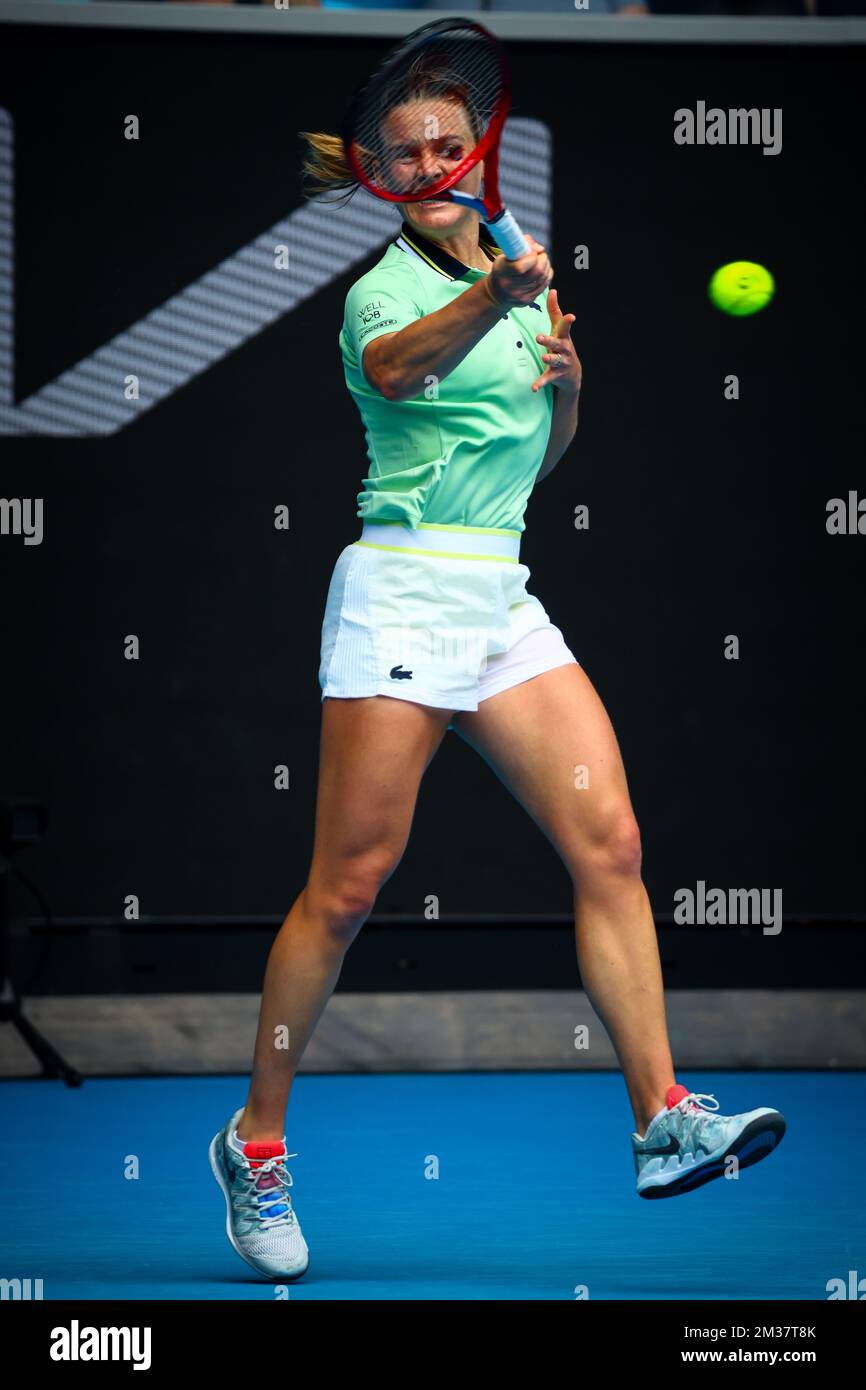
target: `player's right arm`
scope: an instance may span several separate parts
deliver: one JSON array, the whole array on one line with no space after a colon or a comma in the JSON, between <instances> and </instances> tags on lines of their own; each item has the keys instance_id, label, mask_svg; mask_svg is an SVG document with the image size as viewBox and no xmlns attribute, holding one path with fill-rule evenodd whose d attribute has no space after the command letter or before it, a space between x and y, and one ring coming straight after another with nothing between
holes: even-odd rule
<instances>
[{"instance_id":1,"label":"player's right arm","mask_svg":"<svg viewBox=\"0 0 866 1390\"><path fill-rule=\"evenodd\" d=\"M531 303L552 281L552 268L543 247L529 236L532 253L512 262L503 255L496 259L488 275L479 279L447 306L416 319L397 331L380 335L366 345L361 359L362 371L370 385L390 401L410 399L422 392L431 375L442 381L506 312L516 305Z\"/></svg>"}]
</instances>

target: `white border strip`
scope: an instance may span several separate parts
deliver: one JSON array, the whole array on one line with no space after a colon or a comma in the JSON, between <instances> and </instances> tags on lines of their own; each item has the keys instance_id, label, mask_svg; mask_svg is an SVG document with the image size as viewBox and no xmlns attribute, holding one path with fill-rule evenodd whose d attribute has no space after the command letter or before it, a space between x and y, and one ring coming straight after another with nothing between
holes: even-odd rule
<instances>
[{"instance_id":1,"label":"white border strip","mask_svg":"<svg viewBox=\"0 0 866 1390\"><path fill-rule=\"evenodd\" d=\"M144 29L311 36L400 37L435 16L436 12L411 10L369 11L325 11L307 8L283 10L268 8L142 3L113 3L109 0L95 0L82 4L57 4L50 0L0 0L0 23L15 23ZM654 16L645 18L609 16L594 18L581 14L556 16L531 12L531 0L527 0L527 13L480 12L480 19L501 38L522 41L796 45L841 45L866 43L866 18L754 18Z\"/></svg>"}]
</instances>

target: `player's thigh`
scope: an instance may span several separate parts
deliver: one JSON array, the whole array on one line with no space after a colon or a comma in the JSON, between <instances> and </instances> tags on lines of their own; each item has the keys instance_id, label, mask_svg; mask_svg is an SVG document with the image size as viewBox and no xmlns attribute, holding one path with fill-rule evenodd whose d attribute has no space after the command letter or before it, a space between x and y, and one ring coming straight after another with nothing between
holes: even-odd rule
<instances>
[{"instance_id":1,"label":"player's thigh","mask_svg":"<svg viewBox=\"0 0 866 1390\"><path fill-rule=\"evenodd\" d=\"M445 733L452 712L386 696L350 699L330 698L323 700L314 845L307 892L344 898L358 897L360 907L394 871L406 847L421 779Z\"/></svg>"},{"instance_id":2,"label":"player's thigh","mask_svg":"<svg viewBox=\"0 0 866 1390\"><path fill-rule=\"evenodd\" d=\"M477 711L455 714L453 724L459 735L479 752L547 836L574 875L603 856L627 867L639 864L640 843L618 742L604 705L581 666L570 664L545 672L482 701Z\"/></svg>"}]
</instances>

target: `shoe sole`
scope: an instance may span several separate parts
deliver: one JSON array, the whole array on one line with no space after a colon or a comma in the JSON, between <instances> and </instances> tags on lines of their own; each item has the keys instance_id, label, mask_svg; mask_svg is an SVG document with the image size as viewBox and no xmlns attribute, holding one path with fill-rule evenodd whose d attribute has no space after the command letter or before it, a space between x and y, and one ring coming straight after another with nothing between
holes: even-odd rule
<instances>
[{"instance_id":1,"label":"shoe sole","mask_svg":"<svg viewBox=\"0 0 866 1390\"><path fill-rule=\"evenodd\" d=\"M739 1158L739 1170L749 1167L767 1157L777 1146L786 1132L786 1120L777 1111L773 1116L756 1119L746 1126L731 1146L721 1155L708 1159L698 1167L693 1167L681 1176L665 1184L648 1185L638 1191L638 1195L645 1199L655 1200L671 1197L695 1190L715 1179L723 1176L727 1159L733 1155Z\"/></svg>"},{"instance_id":2,"label":"shoe sole","mask_svg":"<svg viewBox=\"0 0 866 1390\"><path fill-rule=\"evenodd\" d=\"M293 1274L274 1274L263 1271L239 1248L231 1228L231 1202L228 1188L217 1153L217 1147L223 1132L219 1131L210 1142L208 1153L211 1169L225 1199L227 1211L226 1222L226 1233L232 1247L241 1259L263 1279L278 1282L291 1282L300 1278L309 1270L309 1256L303 1269Z\"/></svg>"}]
</instances>

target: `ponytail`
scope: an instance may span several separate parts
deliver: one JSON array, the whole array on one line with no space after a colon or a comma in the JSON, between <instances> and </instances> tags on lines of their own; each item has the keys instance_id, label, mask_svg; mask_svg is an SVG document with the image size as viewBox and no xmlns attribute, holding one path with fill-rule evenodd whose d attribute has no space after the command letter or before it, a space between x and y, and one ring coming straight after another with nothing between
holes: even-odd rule
<instances>
[{"instance_id":1,"label":"ponytail","mask_svg":"<svg viewBox=\"0 0 866 1390\"><path fill-rule=\"evenodd\" d=\"M324 133L300 132L301 138L307 146L302 168L302 187L304 196L309 199L325 194L327 202L346 203L360 186L346 159L344 143L340 136ZM327 197L330 193L342 196Z\"/></svg>"}]
</instances>

